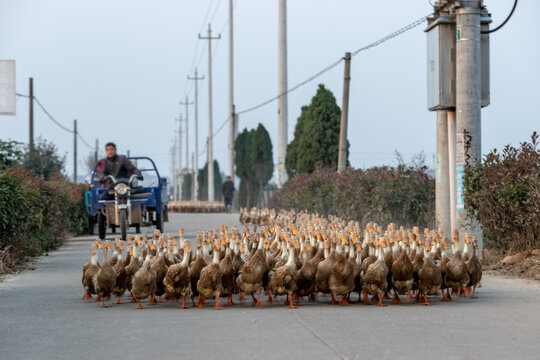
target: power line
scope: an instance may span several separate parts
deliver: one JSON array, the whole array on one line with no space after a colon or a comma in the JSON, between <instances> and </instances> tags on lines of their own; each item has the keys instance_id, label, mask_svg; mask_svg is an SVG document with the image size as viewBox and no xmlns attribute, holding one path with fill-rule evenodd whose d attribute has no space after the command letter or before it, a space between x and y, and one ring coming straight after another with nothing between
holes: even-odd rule
<instances>
[{"instance_id":1,"label":"power line","mask_svg":"<svg viewBox=\"0 0 540 360\"><path fill-rule=\"evenodd\" d=\"M493 33L502 28L509 20L512 16L516 8L518 1L519 0L515 0L512 8L511 11L505 20L500 25L493 29L485 31L481 31L481 34L488 34Z\"/></svg>"},{"instance_id":2,"label":"power line","mask_svg":"<svg viewBox=\"0 0 540 360\"><path fill-rule=\"evenodd\" d=\"M72 134L75 132L71 129L70 129L63 125L52 116L43 105L35 95L34 97L33 97L35 101L41 109L47 116L47 117L63 130ZM95 148L88 144L88 143L80 134L80 132L77 132L77 136L89 149L94 150L94 149ZM24 94L16 93L16 96L19 97L30 98L30 96Z\"/></svg>"},{"instance_id":3,"label":"power line","mask_svg":"<svg viewBox=\"0 0 540 360\"><path fill-rule=\"evenodd\" d=\"M269 104L275 101L281 97L296 90L302 86L310 82L339 65L345 58L341 58L339 59L293 87L286 90L286 91L259 104L241 111L237 112L237 116L243 114L256 110ZM426 20L427 16L423 16L415 21L383 37L369 44L354 51L351 56L355 56L362 52L377 46L406 32L420 25ZM213 138L223 129L228 122L229 116L216 131L210 136ZM206 152L206 146L199 155L200 156ZM216 46L216 52L217 50L217 44Z\"/></svg>"},{"instance_id":4,"label":"power line","mask_svg":"<svg viewBox=\"0 0 540 360\"><path fill-rule=\"evenodd\" d=\"M271 103L277 100L281 97L296 90L302 86L310 82L339 65L343 61L343 57L328 66L324 68L315 74L291 88L286 90L286 91L259 104L244 110L237 112L238 115L244 114L258 109ZM409 30L418 26L425 21L427 16L423 16L423 17L369 44L353 52L352 56L356 55L371 48L375 47L399 35L404 33Z\"/></svg>"}]
</instances>

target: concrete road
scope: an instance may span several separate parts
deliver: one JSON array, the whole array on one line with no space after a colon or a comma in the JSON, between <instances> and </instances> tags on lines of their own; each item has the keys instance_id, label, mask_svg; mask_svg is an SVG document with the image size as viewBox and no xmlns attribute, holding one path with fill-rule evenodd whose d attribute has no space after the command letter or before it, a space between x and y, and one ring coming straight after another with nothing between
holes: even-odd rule
<instances>
[{"instance_id":1,"label":"concrete road","mask_svg":"<svg viewBox=\"0 0 540 360\"><path fill-rule=\"evenodd\" d=\"M382 308L355 304L348 307L330 306L327 298L319 298L318 302L291 311L281 304L261 309L250 308L250 302L220 311L214 311L209 304L203 309L176 310L176 304L164 304L144 310L136 310L136 304L127 303L103 310L96 301L82 301L81 268L90 259L90 238L71 241L58 250L38 260L35 270L9 278L0 284L0 359L150 359L154 358L243 359L361 359L419 359L538 359L540 355L540 284L485 276L482 287L478 292L478 299L458 299L452 303L442 303L434 299L434 306L401 305ZM184 227L188 237L193 237L197 230L236 222L237 217L232 215L174 215L165 230L176 233L179 226Z\"/></svg>"}]
</instances>

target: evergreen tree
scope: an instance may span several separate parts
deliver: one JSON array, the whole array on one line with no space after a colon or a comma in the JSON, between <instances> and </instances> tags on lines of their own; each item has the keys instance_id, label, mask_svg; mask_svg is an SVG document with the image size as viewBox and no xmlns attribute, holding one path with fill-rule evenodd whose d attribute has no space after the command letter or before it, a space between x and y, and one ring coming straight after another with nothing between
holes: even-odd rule
<instances>
[{"instance_id":1,"label":"evergreen tree","mask_svg":"<svg viewBox=\"0 0 540 360\"><path fill-rule=\"evenodd\" d=\"M262 189L268 182L271 179L274 165L273 160L272 145L270 137L267 131L263 125L260 124L256 129L249 130L245 129L237 136L235 143L235 158L236 174L241 180L239 187L239 195L238 199L240 207L251 207L256 205L260 205L262 198Z\"/></svg>"},{"instance_id":2,"label":"evergreen tree","mask_svg":"<svg viewBox=\"0 0 540 360\"><path fill-rule=\"evenodd\" d=\"M269 134L263 125L259 124L256 130L251 135L253 138L251 142L251 156L253 164L254 174L254 178L258 186L258 194L257 205L262 208L262 202L263 188L268 182L272 176L274 165L273 159L272 144Z\"/></svg>"},{"instance_id":3,"label":"evergreen tree","mask_svg":"<svg viewBox=\"0 0 540 360\"><path fill-rule=\"evenodd\" d=\"M208 201L208 166L207 162L204 167L200 169L197 177L198 185L198 200L203 201ZM210 200L214 202L216 198L219 199L221 195L221 187L222 181L220 169L219 164L215 159L213 163L214 169L214 191L215 199Z\"/></svg>"},{"instance_id":4,"label":"evergreen tree","mask_svg":"<svg viewBox=\"0 0 540 360\"><path fill-rule=\"evenodd\" d=\"M293 140L287 147L287 153L285 162L288 175L292 177L297 174L313 172L318 164L327 167L335 167L338 162L340 122L341 111L332 92L320 84L316 94L312 99L310 105L302 107L302 111L295 128L295 136ZM347 160L349 145L347 142Z\"/></svg>"}]
</instances>

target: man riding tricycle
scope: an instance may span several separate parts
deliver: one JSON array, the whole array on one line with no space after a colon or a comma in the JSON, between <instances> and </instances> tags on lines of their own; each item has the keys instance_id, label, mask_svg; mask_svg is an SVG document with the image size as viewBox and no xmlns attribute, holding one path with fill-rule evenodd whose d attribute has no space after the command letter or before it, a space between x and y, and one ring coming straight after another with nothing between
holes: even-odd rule
<instances>
[{"instance_id":1,"label":"man riding tricycle","mask_svg":"<svg viewBox=\"0 0 540 360\"><path fill-rule=\"evenodd\" d=\"M107 158L98 161L94 169L90 182L90 189L85 194L86 208L90 218L90 228L92 233L94 224L98 225L99 238L104 239L108 228L114 233L116 229L120 229L121 237L125 241L128 228L134 227L139 234L141 226L154 226L163 232L163 222L168 221L166 193L166 179L161 178L153 161L147 157L127 157L116 154L116 145L109 142L106 146Z\"/></svg>"}]
</instances>

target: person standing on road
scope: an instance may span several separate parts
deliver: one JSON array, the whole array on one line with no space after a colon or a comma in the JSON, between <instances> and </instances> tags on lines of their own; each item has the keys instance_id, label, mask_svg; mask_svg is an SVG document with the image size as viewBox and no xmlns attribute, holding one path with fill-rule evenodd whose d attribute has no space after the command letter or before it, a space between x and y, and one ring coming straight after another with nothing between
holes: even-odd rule
<instances>
[{"instance_id":1,"label":"person standing on road","mask_svg":"<svg viewBox=\"0 0 540 360\"><path fill-rule=\"evenodd\" d=\"M222 195L224 200L224 204L227 209L229 212L231 211L232 203L233 198L235 189L234 186L231 176L227 176L226 180L222 185Z\"/></svg>"}]
</instances>

